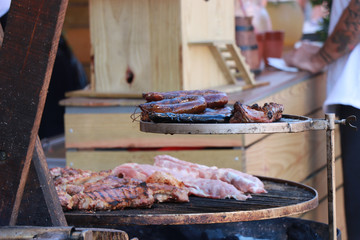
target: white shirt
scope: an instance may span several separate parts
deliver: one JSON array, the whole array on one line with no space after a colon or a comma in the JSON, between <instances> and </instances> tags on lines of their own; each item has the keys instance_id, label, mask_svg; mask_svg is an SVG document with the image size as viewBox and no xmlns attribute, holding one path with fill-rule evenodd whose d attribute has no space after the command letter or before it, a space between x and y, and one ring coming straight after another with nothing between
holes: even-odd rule
<instances>
[{"instance_id":1,"label":"white shirt","mask_svg":"<svg viewBox=\"0 0 360 240\"><path fill-rule=\"evenodd\" d=\"M8 12L8 11L10 7L11 0L0 0L0 17L1 17Z\"/></svg>"},{"instance_id":2,"label":"white shirt","mask_svg":"<svg viewBox=\"0 0 360 240\"><path fill-rule=\"evenodd\" d=\"M327 83L327 95L326 99L324 103L324 111L327 113L334 112L334 108L333 105L337 104L348 105L352 106L356 108L360 109L360 43L350 53L338 59L333 63L328 66ZM339 19L342 13L343 9L347 7L350 1L351 0L334 0L332 5L331 12L329 30L329 34L334 30L335 26Z\"/></svg>"}]
</instances>

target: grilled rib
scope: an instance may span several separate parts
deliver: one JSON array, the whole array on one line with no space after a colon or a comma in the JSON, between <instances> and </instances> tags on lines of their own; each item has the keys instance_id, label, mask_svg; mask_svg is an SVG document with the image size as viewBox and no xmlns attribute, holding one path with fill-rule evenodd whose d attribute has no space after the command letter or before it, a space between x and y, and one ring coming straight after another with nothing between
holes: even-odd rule
<instances>
[{"instance_id":1,"label":"grilled rib","mask_svg":"<svg viewBox=\"0 0 360 240\"><path fill-rule=\"evenodd\" d=\"M150 208L154 202L153 191L147 187L145 183L143 183L137 186L129 185L125 185L117 188L98 190L100 191L86 192L81 192L72 196L69 204L73 209L86 210L111 210L129 208Z\"/></svg>"},{"instance_id":2,"label":"grilled rib","mask_svg":"<svg viewBox=\"0 0 360 240\"><path fill-rule=\"evenodd\" d=\"M189 202L189 191L188 189L184 187L182 188L170 185L158 183L148 183L147 185L153 192L155 202L160 202L158 203L165 202Z\"/></svg>"}]
</instances>

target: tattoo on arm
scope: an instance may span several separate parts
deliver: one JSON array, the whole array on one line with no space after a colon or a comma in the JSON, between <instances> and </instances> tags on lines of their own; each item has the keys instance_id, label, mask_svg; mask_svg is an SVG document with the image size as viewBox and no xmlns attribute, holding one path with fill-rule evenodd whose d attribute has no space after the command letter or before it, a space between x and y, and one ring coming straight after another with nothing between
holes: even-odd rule
<instances>
[{"instance_id":1,"label":"tattoo on arm","mask_svg":"<svg viewBox=\"0 0 360 240\"><path fill-rule=\"evenodd\" d=\"M321 57L327 62L332 61L345 54L351 51L360 41L360 0L351 0L348 7L344 11L337 25L334 30L333 34L329 38L329 43L331 47L324 50L320 52Z\"/></svg>"},{"instance_id":2,"label":"tattoo on arm","mask_svg":"<svg viewBox=\"0 0 360 240\"><path fill-rule=\"evenodd\" d=\"M325 64L328 64L334 61L334 59L330 56L332 55L328 54L324 48L321 48L319 52L319 56L327 63Z\"/></svg>"}]
</instances>

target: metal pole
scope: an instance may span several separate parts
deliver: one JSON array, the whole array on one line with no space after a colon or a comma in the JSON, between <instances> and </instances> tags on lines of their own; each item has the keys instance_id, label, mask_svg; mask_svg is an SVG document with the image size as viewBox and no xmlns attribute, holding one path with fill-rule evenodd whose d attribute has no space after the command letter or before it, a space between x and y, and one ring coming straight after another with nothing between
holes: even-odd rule
<instances>
[{"instance_id":1,"label":"metal pole","mask_svg":"<svg viewBox=\"0 0 360 240\"><path fill-rule=\"evenodd\" d=\"M335 118L335 114L326 114L325 118L328 122L328 127L326 131L327 147L327 174L328 196L328 214L329 236L329 240L333 240L337 239L336 215L336 194L335 171L335 151L334 144Z\"/></svg>"}]
</instances>

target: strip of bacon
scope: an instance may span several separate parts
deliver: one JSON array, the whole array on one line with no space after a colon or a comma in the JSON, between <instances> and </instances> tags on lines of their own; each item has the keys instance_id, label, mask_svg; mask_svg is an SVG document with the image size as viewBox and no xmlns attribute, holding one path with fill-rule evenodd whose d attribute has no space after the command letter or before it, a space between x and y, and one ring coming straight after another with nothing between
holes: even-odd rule
<instances>
[{"instance_id":1,"label":"strip of bacon","mask_svg":"<svg viewBox=\"0 0 360 240\"><path fill-rule=\"evenodd\" d=\"M186 174L195 178L201 178L219 180L226 182L233 185L238 189L243 192L250 193L265 193L264 185L261 180L254 176L233 169L225 168L209 167L204 165L196 164L180 160L171 156L167 155L156 155L154 164L155 166L164 168L171 169L182 174Z\"/></svg>"}]
</instances>

